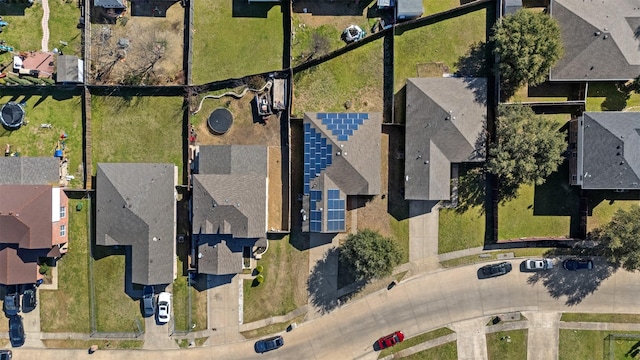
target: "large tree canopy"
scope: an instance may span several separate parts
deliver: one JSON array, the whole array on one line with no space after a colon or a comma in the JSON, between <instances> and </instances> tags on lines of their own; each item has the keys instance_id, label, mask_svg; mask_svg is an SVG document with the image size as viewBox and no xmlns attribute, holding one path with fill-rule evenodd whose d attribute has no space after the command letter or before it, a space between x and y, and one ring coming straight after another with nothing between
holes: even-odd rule
<instances>
[{"instance_id":1,"label":"large tree canopy","mask_svg":"<svg viewBox=\"0 0 640 360\"><path fill-rule=\"evenodd\" d=\"M389 238L384 237L377 232L368 229L364 229L356 234L350 234L345 242L340 249L340 261L344 264L350 266L357 281L367 281L371 279L385 276L391 274L394 267L401 261L401 254L395 242Z\"/></svg>"},{"instance_id":2,"label":"large tree canopy","mask_svg":"<svg viewBox=\"0 0 640 360\"><path fill-rule=\"evenodd\" d=\"M590 237L598 241L607 248L607 256L611 262L617 266L621 266L626 270L631 271L640 270L640 206L634 205L627 211L620 209L615 213L611 221L603 226L594 230Z\"/></svg>"},{"instance_id":3,"label":"large tree canopy","mask_svg":"<svg viewBox=\"0 0 640 360\"><path fill-rule=\"evenodd\" d=\"M487 164L488 171L496 175L500 183L500 192L501 200L505 201L516 196L519 186L523 184L543 184L548 176L557 170L558 166L563 162L563 153L567 147L564 133L560 132L556 123L542 116L537 115L527 106L505 106L498 108L498 117L496 125L496 141L489 146L489 158Z\"/></svg>"},{"instance_id":4,"label":"large tree canopy","mask_svg":"<svg viewBox=\"0 0 640 360\"><path fill-rule=\"evenodd\" d=\"M562 56L563 52L559 26L557 22L545 13L522 9L515 13L504 17L494 26L492 39L495 43L495 52L499 57L499 68L504 87L515 89L524 84L536 85L545 81L549 71L558 59Z\"/></svg>"}]
</instances>

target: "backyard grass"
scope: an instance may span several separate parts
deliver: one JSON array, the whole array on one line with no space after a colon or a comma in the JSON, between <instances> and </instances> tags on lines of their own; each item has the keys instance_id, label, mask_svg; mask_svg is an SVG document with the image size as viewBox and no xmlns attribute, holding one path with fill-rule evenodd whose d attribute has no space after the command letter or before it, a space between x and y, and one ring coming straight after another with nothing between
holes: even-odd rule
<instances>
[{"instance_id":1,"label":"backyard grass","mask_svg":"<svg viewBox=\"0 0 640 360\"><path fill-rule=\"evenodd\" d=\"M172 163L178 166L179 180L182 173L182 99L178 97L136 97L129 99L118 97L104 97L92 96L92 142L93 166L92 173L95 174L98 162L133 162L156 163Z\"/></svg>"},{"instance_id":2,"label":"backyard grass","mask_svg":"<svg viewBox=\"0 0 640 360\"><path fill-rule=\"evenodd\" d=\"M193 56L193 82L197 84L277 70L282 69L282 58L284 41L282 15L280 5L256 3L247 5L245 0L230 0L218 1L196 0L194 13Z\"/></svg>"},{"instance_id":3,"label":"backyard grass","mask_svg":"<svg viewBox=\"0 0 640 360\"><path fill-rule=\"evenodd\" d=\"M382 358L400 351L417 345L425 342L431 340L451 334L456 333L448 328L444 327L444 328L437 329L414 337L405 339L406 340L393 347L388 348L380 351L378 358Z\"/></svg>"},{"instance_id":4,"label":"backyard grass","mask_svg":"<svg viewBox=\"0 0 640 360\"><path fill-rule=\"evenodd\" d=\"M632 348L637 348L637 344L639 340L624 340L620 339L612 341L611 344L615 347L614 352L614 356L610 358L610 353L609 340L606 338L611 334L632 334L640 338L640 332L596 331L582 330L560 329L559 334L559 360L590 360L613 359L636 358L630 355Z\"/></svg>"},{"instance_id":5,"label":"backyard grass","mask_svg":"<svg viewBox=\"0 0 640 360\"><path fill-rule=\"evenodd\" d=\"M640 205L640 201L637 200L614 199L616 195L620 196L621 194L617 194L612 192L611 195L597 203L590 204L590 208L592 209L591 215L587 219L587 230L590 231L607 223L610 221L617 210L629 210L634 205ZM592 202L595 199L591 198Z\"/></svg>"},{"instance_id":6,"label":"backyard grass","mask_svg":"<svg viewBox=\"0 0 640 360\"><path fill-rule=\"evenodd\" d=\"M47 348L59 348L82 349L88 349L93 345L97 345L99 349L141 349L144 343L144 340L93 340L89 341L77 340L60 340L46 339L42 341Z\"/></svg>"},{"instance_id":7,"label":"backyard grass","mask_svg":"<svg viewBox=\"0 0 640 360\"><path fill-rule=\"evenodd\" d=\"M305 112L325 111L330 112L343 112L346 108L345 103L350 102L349 112L381 112L383 108L383 41L380 39L322 64L294 75L294 114L300 116Z\"/></svg>"},{"instance_id":8,"label":"backyard grass","mask_svg":"<svg viewBox=\"0 0 640 360\"><path fill-rule=\"evenodd\" d=\"M584 313L563 313L560 321L571 322L596 322L619 323L640 323L640 314L606 314Z\"/></svg>"},{"instance_id":9,"label":"backyard grass","mask_svg":"<svg viewBox=\"0 0 640 360\"><path fill-rule=\"evenodd\" d=\"M517 360L526 358L527 350L527 329L522 330L504 331L488 334L486 335L488 359L493 360Z\"/></svg>"},{"instance_id":10,"label":"backyard grass","mask_svg":"<svg viewBox=\"0 0 640 360\"><path fill-rule=\"evenodd\" d=\"M503 240L527 237L569 237L576 232L579 225L579 198L578 191L568 184L568 165L566 161L559 169L548 178L544 184L539 186L522 185L518 193L517 198L500 205L498 210L499 224L499 239Z\"/></svg>"},{"instance_id":11,"label":"backyard grass","mask_svg":"<svg viewBox=\"0 0 640 360\"><path fill-rule=\"evenodd\" d=\"M77 1L55 0L49 0L50 15L48 25L50 34L49 41L49 49L58 48L63 51L65 55L73 55L82 56L81 41L81 31L77 27L78 21L81 14ZM68 45L63 45L60 41L64 41Z\"/></svg>"},{"instance_id":12,"label":"backyard grass","mask_svg":"<svg viewBox=\"0 0 640 360\"><path fill-rule=\"evenodd\" d=\"M392 216L389 216L390 225L393 236L392 238L396 243L402 255L401 259L400 264L407 263L409 260L409 219L398 220Z\"/></svg>"},{"instance_id":13,"label":"backyard grass","mask_svg":"<svg viewBox=\"0 0 640 360\"><path fill-rule=\"evenodd\" d=\"M90 208L88 200L79 200L69 199L68 207L69 219L69 252L57 263L58 273L58 290L40 290L39 309L41 313L41 331L46 332L72 332L89 333L90 329L89 310L90 312L89 295L88 260L89 242L88 225ZM82 204L83 208L79 211L75 210L78 204Z\"/></svg>"},{"instance_id":14,"label":"backyard grass","mask_svg":"<svg viewBox=\"0 0 640 360\"><path fill-rule=\"evenodd\" d=\"M618 90L618 84L611 82L598 82L596 83L589 83L588 87L586 105L586 111L620 111L626 108L631 108L631 110L638 111L640 106L640 94L632 93L628 94L628 99L626 94Z\"/></svg>"},{"instance_id":15,"label":"backyard grass","mask_svg":"<svg viewBox=\"0 0 640 360\"><path fill-rule=\"evenodd\" d=\"M407 78L417 77L417 64L439 62L449 67L449 72L454 73L457 69L456 64L460 57L465 55L472 44L486 40L486 11L482 9L468 14L423 27L410 30L396 36L394 45L395 49L394 59L395 69L395 92L399 91L406 83ZM431 12L430 7L437 5L436 9L443 10L453 5L451 0L446 0L441 4L433 5L438 2L429 1L425 8L426 12Z\"/></svg>"},{"instance_id":16,"label":"backyard grass","mask_svg":"<svg viewBox=\"0 0 640 360\"><path fill-rule=\"evenodd\" d=\"M13 96L6 95L0 97L0 105L10 101L21 103L26 103L25 110L25 120L29 124L14 131L8 131L0 127L0 144L11 144L11 152L17 152L22 156L36 157L34 156L52 157L62 134L69 136L64 140L65 155L69 160L69 174L76 178L70 182L70 187L79 188L83 187L82 176L82 126L81 107L79 93L59 90L52 90L52 96L27 95ZM52 125L52 129L39 127L43 123Z\"/></svg>"},{"instance_id":17,"label":"backyard grass","mask_svg":"<svg viewBox=\"0 0 640 360\"><path fill-rule=\"evenodd\" d=\"M404 357L401 359L408 360L458 360L457 347L457 343L454 341L419 352L409 356Z\"/></svg>"},{"instance_id":18,"label":"backyard grass","mask_svg":"<svg viewBox=\"0 0 640 360\"><path fill-rule=\"evenodd\" d=\"M290 240L290 235L280 240L269 240L269 246L267 253L256 263L263 266L264 283L254 287L253 280L244 280L244 324L273 316L283 315L305 304L307 300L308 256L308 252L297 250Z\"/></svg>"},{"instance_id":19,"label":"backyard grass","mask_svg":"<svg viewBox=\"0 0 640 360\"><path fill-rule=\"evenodd\" d=\"M427 0L422 0L424 11L423 17L426 16L441 12L460 6L461 4L460 0L441 0L437 1Z\"/></svg>"},{"instance_id":20,"label":"backyard grass","mask_svg":"<svg viewBox=\"0 0 640 360\"><path fill-rule=\"evenodd\" d=\"M42 30L41 23L43 12L41 5L37 2L32 6L27 8L25 4L13 4L5 2L0 2L0 13L4 19L9 25L3 28L1 38L6 41L7 45L12 47L17 51L39 51L41 47ZM0 68L9 64L12 60L12 54L8 52L0 55Z\"/></svg>"},{"instance_id":21,"label":"backyard grass","mask_svg":"<svg viewBox=\"0 0 640 360\"><path fill-rule=\"evenodd\" d=\"M139 300L135 300L125 293L125 257L123 248L118 249L94 245L93 256L98 260L93 260L93 274L94 292L95 296L96 324L97 332L125 332L132 333L144 329L144 320L141 315ZM136 322L141 326L139 330Z\"/></svg>"}]
</instances>

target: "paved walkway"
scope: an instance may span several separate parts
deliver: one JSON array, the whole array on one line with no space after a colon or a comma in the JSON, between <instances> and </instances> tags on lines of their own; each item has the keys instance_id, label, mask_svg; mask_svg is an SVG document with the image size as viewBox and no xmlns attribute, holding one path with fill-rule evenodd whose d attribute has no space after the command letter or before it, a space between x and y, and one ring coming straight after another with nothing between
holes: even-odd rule
<instances>
[{"instance_id":1,"label":"paved walkway","mask_svg":"<svg viewBox=\"0 0 640 360\"><path fill-rule=\"evenodd\" d=\"M558 359L559 333L559 324L562 313L558 312L521 312L529 321L527 351L527 360L551 360Z\"/></svg>"},{"instance_id":2,"label":"paved walkway","mask_svg":"<svg viewBox=\"0 0 640 360\"><path fill-rule=\"evenodd\" d=\"M212 331L211 335L205 344L212 345L243 340L245 339L239 332L239 328L241 321L240 302L240 293L242 289L242 277L238 275L231 278L229 283L221 283L223 277L209 276L207 285L209 289L207 291L208 317L208 329Z\"/></svg>"},{"instance_id":3,"label":"paved walkway","mask_svg":"<svg viewBox=\"0 0 640 360\"><path fill-rule=\"evenodd\" d=\"M41 22L41 24L43 32L43 36L41 42L41 51L48 52L49 32L48 24L49 18L49 7L48 0L41 0L43 9L43 16Z\"/></svg>"},{"instance_id":4,"label":"paved walkway","mask_svg":"<svg viewBox=\"0 0 640 360\"><path fill-rule=\"evenodd\" d=\"M338 260L337 252L332 253L331 257L326 254L333 249L338 247L340 240L346 235L342 234L337 235L331 234L309 233L310 238L309 261L309 266L308 270L310 274L315 271L321 275L321 279L315 282L316 286L322 287L315 293L324 294L328 296L335 296L337 290ZM309 311L305 319L308 320L320 317L325 311L320 308L314 307L313 301L309 299ZM315 266L319 266L318 270Z\"/></svg>"},{"instance_id":5,"label":"paved walkway","mask_svg":"<svg viewBox=\"0 0 640 360\"><path fill-rule=\"evenodd\" d=\"M434 270L439 268L438 251L439 206L437 201L410 201L409 218L409 236L410 240L409 253L409 260L418 266L417 272Z\"/></svg>"},{"instance_id":6,"label":"paved walkway","mask_svg":"<svg viewBox=\"0 0 640 360\"><path fill-rule=\"evenodd\" d=\"M457 332L457 344L458 360L475 360L488 359L486 344L486 325L490 318L491 317L482 317L474 319L460 322L451 325L450 328Z\"/></svg>"}]
</instances>

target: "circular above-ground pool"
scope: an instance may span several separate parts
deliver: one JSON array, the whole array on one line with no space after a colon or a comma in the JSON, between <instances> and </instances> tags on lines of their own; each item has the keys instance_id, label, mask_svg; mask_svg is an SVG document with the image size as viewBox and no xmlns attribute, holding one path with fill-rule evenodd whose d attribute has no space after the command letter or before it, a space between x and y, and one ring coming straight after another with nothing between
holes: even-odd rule
<instances>
[{"instance_id":1,"label":"circular above-ground pool","mask_svg":"<svg viewBox=\"0 0 640 360\"><path fill-rule=\"evenodd\" d=\"M1 107L0 114L0 121L4 127L13 130L20 128L23 124L25 113L24 109L20 104L13 102L8 102Z\"/></svg>"},{"instance_id":2,"label":"circular above-ground pool","mask_svg":"<svg viewBox=\"0 0 640 360\"><path fill-rule=\"evenodd\" d=\"M231 126L233 122L233 118L231 113L228 109L224 108L218 108L213 111L210 115L207 121L207 125L212 133L220 135L224 134L228 131Z\"/></svg>"}]
</instances>

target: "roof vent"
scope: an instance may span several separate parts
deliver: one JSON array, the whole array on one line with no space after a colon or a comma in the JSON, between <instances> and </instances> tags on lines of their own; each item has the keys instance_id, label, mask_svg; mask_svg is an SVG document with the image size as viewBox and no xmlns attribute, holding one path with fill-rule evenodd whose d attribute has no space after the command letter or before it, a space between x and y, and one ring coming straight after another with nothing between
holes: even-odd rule
<instances>
[{"instance_id":1,"label":"roof vent","mask_svg":"<svg viewBox=\"0 0 640 360\"><path fill-rule=\"evenodd\" d=\"M154 236L153 239L153 241L157 241L160 239Z\"/></svg>"},{"instance_id":2,"label":"roof vent","mask_svg":"<svg viewBox=\"0 0 640 360\"><path fill-rule=\"evenodd\" d=\"M198 253L198 259L200 259L204 256L203 255L202 253Z\"/></svg>"},{"instance_id":3,"label":"roof vent","mask_svg":"<svg viewBox=\"0 0 640 360\"><path fill-rule=\"evenodd\" d=\"M593 34L596 36L600 36L601 34L601 32L599 31L597 31Z\"/></svg>"},{"instance_id":4,"label":"roof vent","mask_svg":"<svg viewBox=\"0 0 640 360\"><path fill-rule=\"evenodd\" d=\"M603 39L608 39L608 35L605 34L603 37Z\"/></svg>"}]
</instances>

